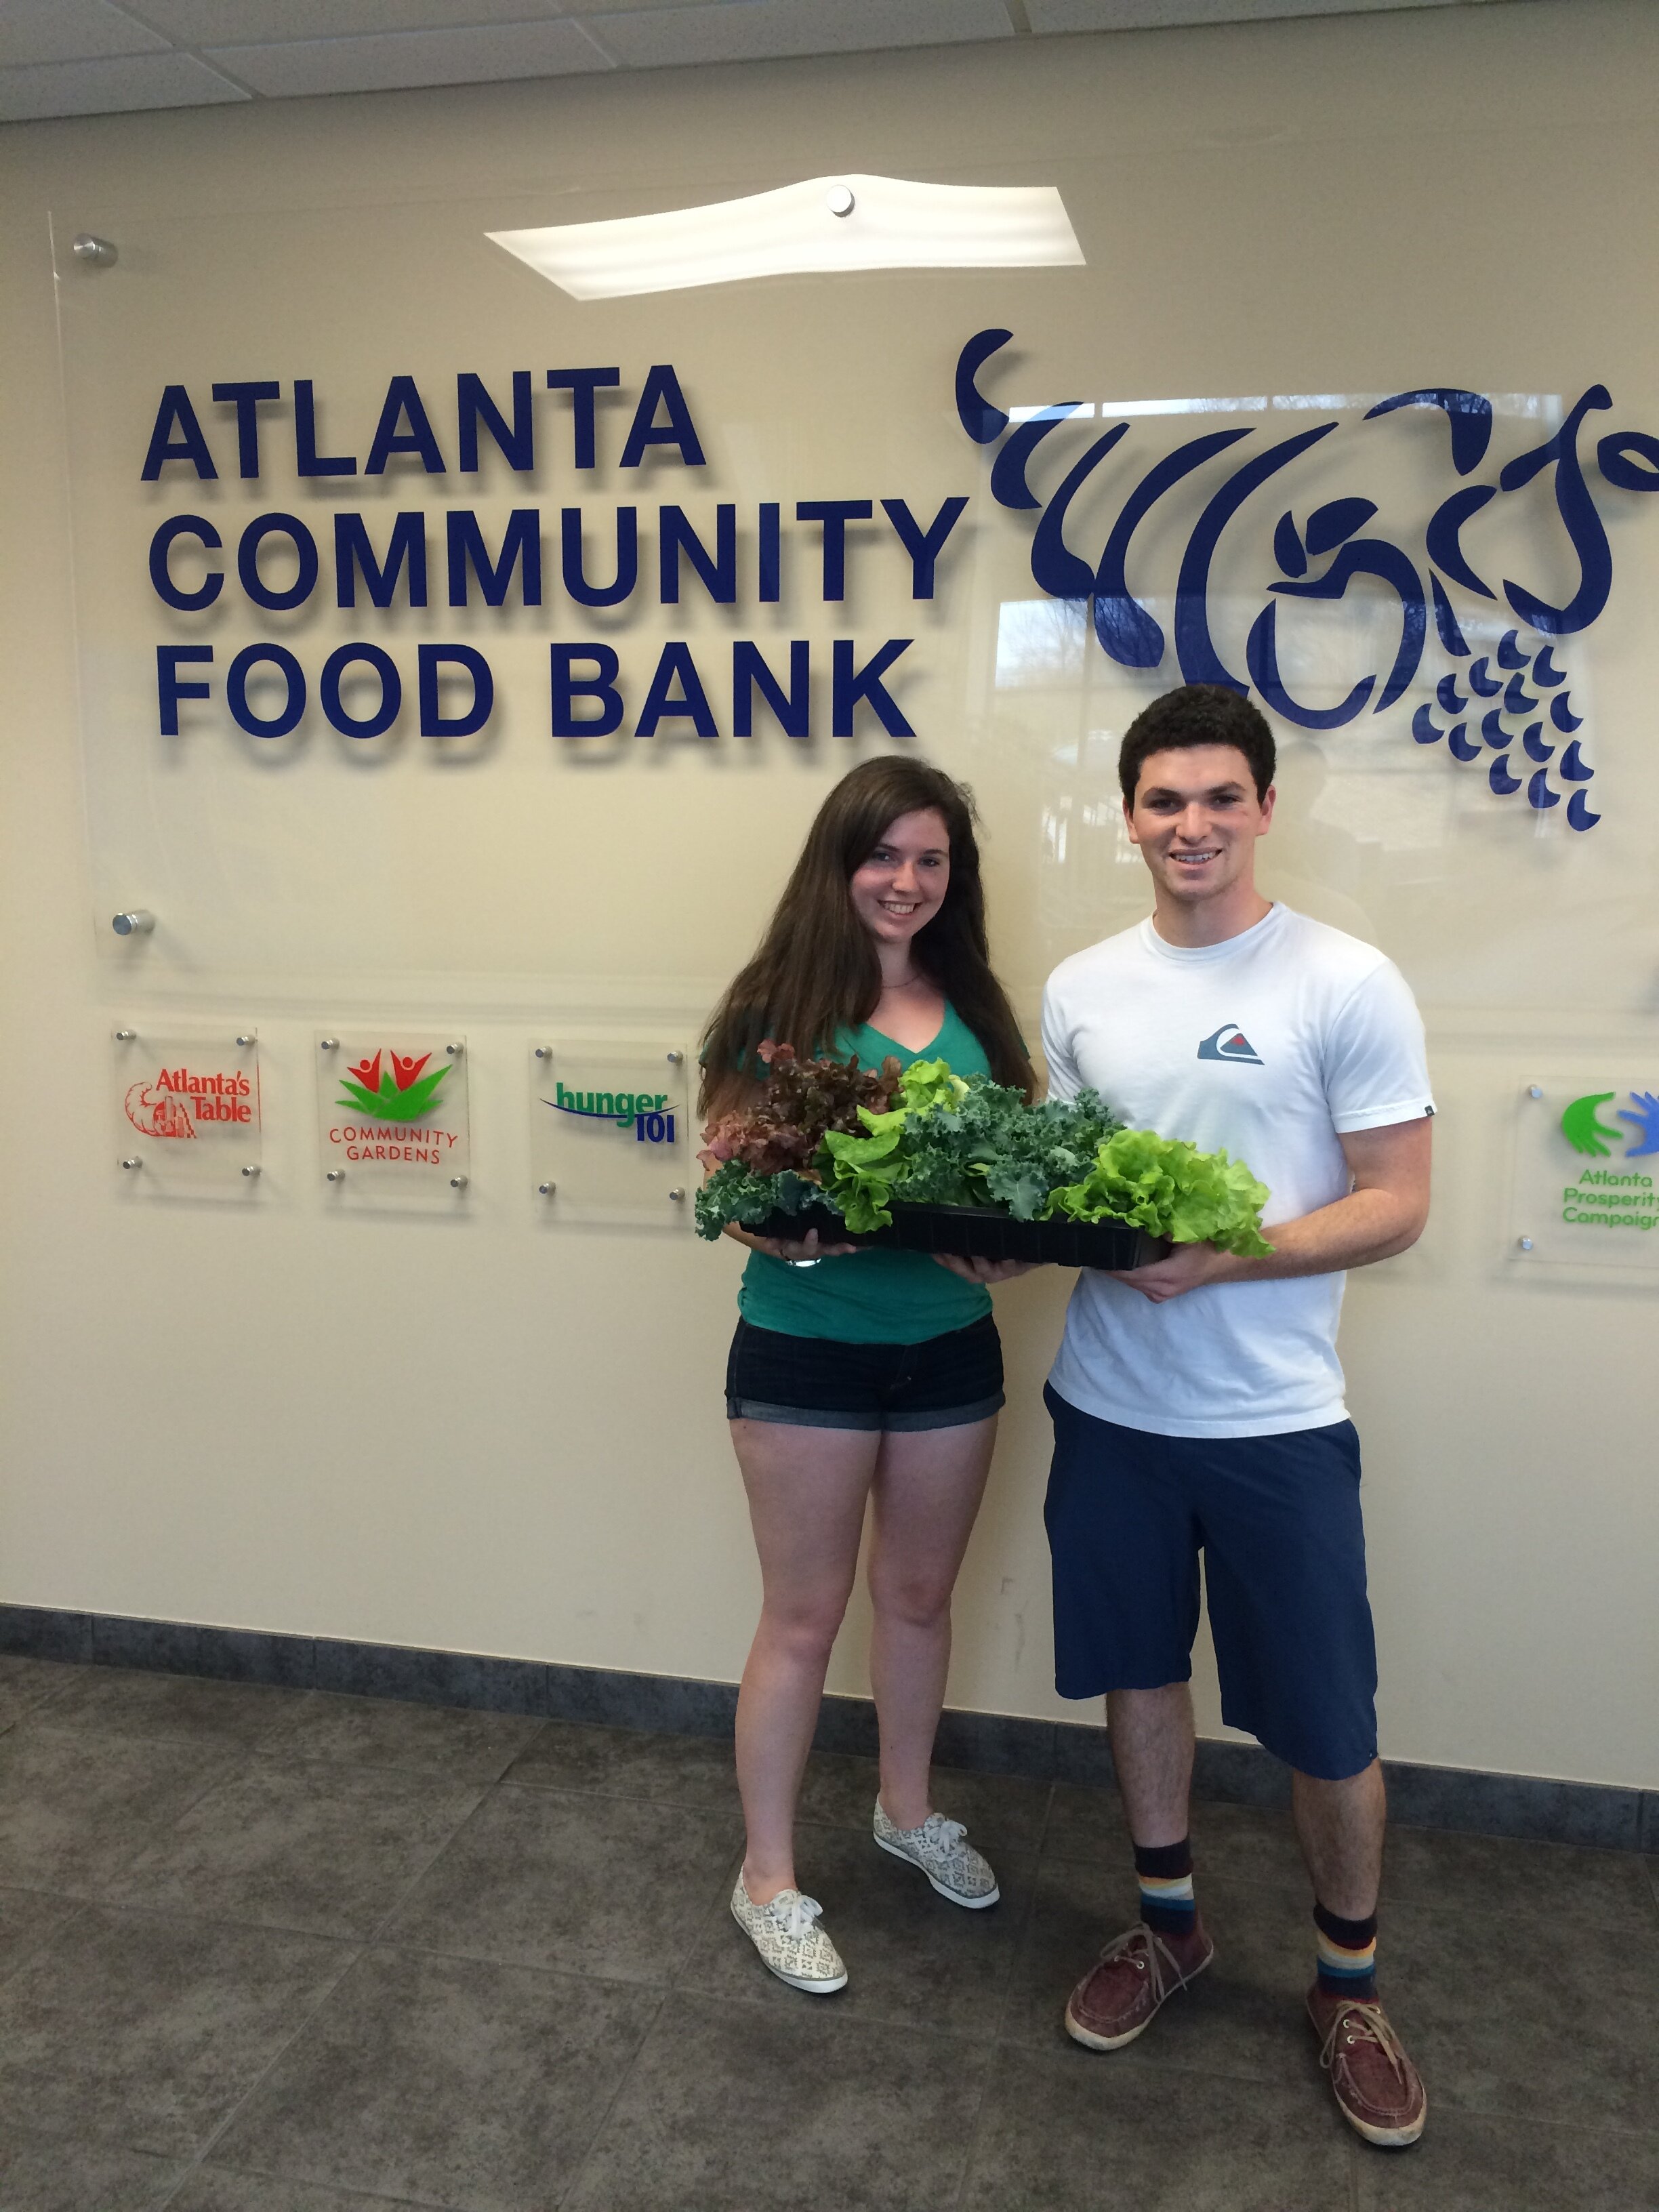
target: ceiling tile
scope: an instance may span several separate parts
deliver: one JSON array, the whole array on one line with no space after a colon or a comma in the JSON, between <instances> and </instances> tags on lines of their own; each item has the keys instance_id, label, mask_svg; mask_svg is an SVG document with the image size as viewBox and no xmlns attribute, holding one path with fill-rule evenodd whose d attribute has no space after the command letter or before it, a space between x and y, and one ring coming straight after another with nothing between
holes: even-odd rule
<instances>
[{"instance_id":1,"label":"ceiling tile","mask_svg":"<svg viewBox=\"0 0 1659 2212\"><path fill-rule=\"evenodd\" d=\"M562 21L258 45L211 47L207 51L233 75L260 94L277 97L471 83L606 70L611 64L575 23Z\"/></svg>"},{"instance_id":2,"label":"ceiling tile","mask_svg":"<svg viewBox=\"0 0 1659 2212\"><path fill-rule=\"evenodd\" d=\"M590 27L624 66L643 67L880 49L1012 37L1012 26L1000 0L719 0L719 3L593 14Z\"/></svg>"},{"instance_id":3,"label":"ceiling tile","mask_svg":"<svg viewBox=\"0 0 1659 2212\"><path fill-rule=\"evenodd\" d=\"M1024 0L1032 31L1048 33L1170 27L1389 10L1425 6L1462 4L1462 0Z\"/></svg>"},{"instance_id":4,"label":"ceiling tile","mask_svg":"<svg viewBox=\"0 0 1659 2212\"><path fill-rule=\"evenodd\" d=\"M553 18L567 12L556 0L121 0L132 13L180 44L199 48L373 35L387 32L438 29Z\"/></svg>"},{"instance_id":5,"label":"ceiling tile","mask_svg":"<svg viewBox=\"0 0 1659 2212\"><path fill-rule=\"evenodd\" d=\"M0 0L0 66L21 66L167 50L167 41L100 0Z\"/></svg>"},{"instance_id":6,"label":"ceiling tile","mask_svg":"<svg viewBox=\"0 0 1659 2212\"><path fill-rule=\"evenodd\" d=\"M181 53L166 52L116 58L86 60L0 70L0 122L58 117L101 114L245 100L247 93L193 57Z\"/></svg>"}]
</instances>

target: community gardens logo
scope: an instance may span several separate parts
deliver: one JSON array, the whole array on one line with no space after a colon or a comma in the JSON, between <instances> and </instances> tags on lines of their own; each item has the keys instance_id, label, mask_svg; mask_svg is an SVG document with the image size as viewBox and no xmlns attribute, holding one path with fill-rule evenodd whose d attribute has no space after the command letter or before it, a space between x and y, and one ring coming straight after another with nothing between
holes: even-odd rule
<instances>
[{"instance_id":1,"label":"community gardens logo","mask_svg":"<svg viewBox=\"0 0 1659 2212\"><path fill-rule=\"evenodd\" d=\"M345 1096L335 1101L336 1105L385 1121L412 1122L423 1120L452 1066L447 1061L428 1073L423 1073L431 1054L405 1056L380 1048L339 1079Z\"/></svg>"}]
</instances>

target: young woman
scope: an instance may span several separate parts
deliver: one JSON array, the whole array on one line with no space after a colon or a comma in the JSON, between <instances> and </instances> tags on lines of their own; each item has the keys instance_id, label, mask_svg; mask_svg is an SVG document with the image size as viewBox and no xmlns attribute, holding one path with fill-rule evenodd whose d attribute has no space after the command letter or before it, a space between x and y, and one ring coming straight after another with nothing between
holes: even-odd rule
<instances>
[{"instance_id":1,"label":"young woman","mask_svg":"<svg viewBox=\"0 0 1659 2212\"><path fill-rule=\"evenodd\" d=\"M818 1714L828 1661L854 1581L867 1500L874 1501L869 1583L874 1620L869 1665L879 1723L880 1778L872 1827L878 1845L919 1867L941 1896L973 1909L994 1904L1000 1893L991 1868L929 1801L930 1760L947 1677L951 1595L985 1486L1003 1389L1000 1348L985 1285L915 1254L763 1240L734 1226L726 1231L750 1249L727 1371L727 1411L760 1559L764 1601L737 1705L736 1753L748 1841L731 1909L771 1971L797 1989L823 1995L845 1986L846 1969L794 1875L795 1803ZM862 763L824 800L757 955L726 991L703 1036L702 1110L710 1116L741 1104L761 1070L756 1048L766 1037L872 1065L934 1057L1030 1092L1035 1079L1007 1000L990 966L970 796L939 769L892 756Z\"/></svg>"}]
</instances>

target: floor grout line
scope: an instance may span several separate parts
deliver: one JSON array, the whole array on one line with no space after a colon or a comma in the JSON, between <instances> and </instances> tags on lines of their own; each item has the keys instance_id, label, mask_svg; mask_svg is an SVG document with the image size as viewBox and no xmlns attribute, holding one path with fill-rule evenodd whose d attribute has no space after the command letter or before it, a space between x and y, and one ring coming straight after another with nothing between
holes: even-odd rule
<instances>
[{"instance_id":1,"label":"floor grout line","mask_svg":"<svg viewBox=\"0 0 1659 2212\"><path fill-rule=\"evenodd\" d=\"M587 2145L558 2202L560 2208L570 2202L591 2166L617 2106L639 2064L641 2056L672 1997L684 1988L678 1975L695 1955L703 1927L713 1922L718 1911L727 1908L717 1896L690 1940L682 1968L671 1977L627 2064ZM722 1875L722 1889L726 1876L742 1866L742 1846L728 1856Z\"/></svg>"},{"instance_id":2,"label":"floor grout line","mask_svg":"<svg viewBox=\"0 0 1659 2212\"><path fill-rule=\"evenodd\" d=\"M363 1956L363 1947L356 1946L338 1972L295 2023L292 2031L274 2051L270 2057L213 2129L191 2160L175 2188L166 2197L158 2212L173 2203L189 2179L204 2166L214 2148L303 2032L327 2004Z\"/></svg>"}]
</instances>

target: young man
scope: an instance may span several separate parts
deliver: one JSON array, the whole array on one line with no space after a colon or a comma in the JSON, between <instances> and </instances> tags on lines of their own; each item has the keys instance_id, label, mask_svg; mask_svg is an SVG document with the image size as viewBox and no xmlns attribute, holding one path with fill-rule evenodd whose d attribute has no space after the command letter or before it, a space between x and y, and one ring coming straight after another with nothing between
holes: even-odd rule
<instances>
[{"instance_id":1,"label":"young man","mask_svg":"<svg viewBox=\"0 0 1659 2212\"><path fill-rule=\"evenodd\" d=\"M1130 1274L1080 1273L1047 1395L1056 1439L1045 1513L1054 1559L1057 1688L1073 1698L1103 1693L1141 1891L1141 1921L1111 1943L1073 1993L1065 2018L1071 2036L1096 2051L1127 2045L1214 1955L1194 1896L1187 1814L1194 1735L1188 1684L1202 1553L1224 1717L1292 1767L1295 1826L1314 1886L1318 1972L1306 2002L1340 2109L1364 2137L1389 2146L1415 2141L1426 2116L1423 2085L1376 1997L1373 1950L1385 1810L1374 1716L1376 1668L1358 1498L1359 1457L1334 1346L1346 1270L1404 1251L1422 1231L1429 1201L1431 1102L1420 1019L1403 977L1378 951L1265 899L1254 883L1255 846L1273 821L1274 741L1261 714L1226 687L1191 684L1155 701L1126 732L1119 767L1127 829L1153 879L1152 918L1062 963L1046 991L1042 1031L1054 1097L1096 1087L1126 1121L1243 1158L1272 1193L1265 1214L1272 1256L1244 1261L1198 1243Z\"/></svg>"}]
</instances>

